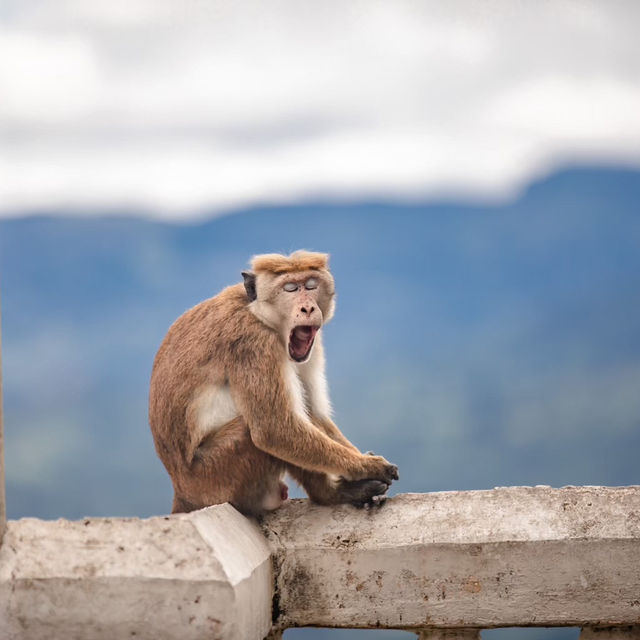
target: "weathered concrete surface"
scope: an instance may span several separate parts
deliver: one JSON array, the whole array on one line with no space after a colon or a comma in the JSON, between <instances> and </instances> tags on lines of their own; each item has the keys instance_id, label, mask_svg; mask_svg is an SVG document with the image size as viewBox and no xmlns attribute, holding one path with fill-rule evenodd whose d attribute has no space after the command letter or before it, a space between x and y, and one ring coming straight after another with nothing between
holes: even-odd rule
<instances>
[{"instance_id":1,"label":"weathered concrete surface","mask_svg":"<svg viewBox=\"0 0 640 640\"><path fill-rule=\"evenodd\" d=\"M499 626L583 626L582 640L629 640L639 638L640 620L640 487L613 488L591 487L555 489L539 487L397 496L379 511L365 512L346 506L327 508L296 500L268 517L263 524L268 543L259 528L226 504L187 515L147 519L88 519L81 522L24 520L9 523L0 552L0 640L150 638L263 639L271 628L272 605L277 617L276 630L268 637L278 638L278 629L297 626L376 627L422 630L420 638L435 640L478 638L477 629ZM276 570L274 593L271 552Z\"/></svg>"},{"instance_id":2,"label":"weathered concrete surface","mask_svg":"<svg viewBox=\"0 0 640 640\"><path fill-rule=\"evenodd\" d=\"M317 626L397 628L450 627L626 625L640 623L640 487L515 488L480 491L400 495L390 500L381 510L368 512L344 506L329 509L296 500L268 517L263 525L276 555L276 598L280 626Z\"/></svg>"},{"instance_id":3,"label":"weathered concrete surface","mask_svg":"<svg viewBox=\"0 0 640 640\"><path fill-rule=\"evenodd\" d=\"M476 629L437 629L424 630L418 634L417 639L420 640L481 640L480 631Z\"/></svg>"},{"instance_id":4,"label":"weathered concrete surface","mask_svg":"<svg viewBox=\"0 0 640 640\"><path fill-rule=\"evenodd\" d=\"M604 627L588 628L582 629L579 640L640 640L640 626L624 626L622 627Z\"/></svg>"},{"instance_id":5,"label":"weathered concrete surface","mask_svg":"<svg viewBox=\"0 0 640 640\"><path fill-rule=\"evenodd\" d=\"M272 587L273 581L270 550L260 530L227 504L186 515L146 519L88 519L76 522L27 519L9 522L0 554L0 636L2 640L113 639L127 638L158 640L165 638L196 639L263 639L271 627Z\"/></svg>"}]
</instances>

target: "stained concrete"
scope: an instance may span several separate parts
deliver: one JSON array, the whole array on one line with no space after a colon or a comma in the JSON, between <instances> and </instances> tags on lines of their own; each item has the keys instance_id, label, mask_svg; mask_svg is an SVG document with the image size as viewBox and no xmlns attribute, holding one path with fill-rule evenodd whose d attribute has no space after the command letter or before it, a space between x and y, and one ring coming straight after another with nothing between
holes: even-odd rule
<instances>
[{"instance_id":1,"label":"stained concrete","mask_svg":"<svg viewBox=\"0 0 640 640\"><path fill-rule=\"evenodd\" d=\"M165 638L205 638L261 640L271 628L272 585L273 581L270 551L258 527L228 505L221 505L190 514L146 519L87 519L75 522L26 519L9 522L0 554L0 636L4 640L67 640L74 638L89 640L128 638L155 640Z\"/></svg>"},{"instance_id":2,"label":"stained concrete","mask_svg":"<svg viewBox=\"0 0 640 640\"><path fill-rule=\"evenodd\" d=\"M640 619L640 488L571 487L562 489L517 487L484 491L407 494L391 498L381 510L363 511L345 505L329 509L296 500L269 516L263 525L276 556L278 617L280 626L317 626L403 628L437 627L488 628L496 626L570 626L637 623Z\"/></svg>"},{"instance_id":3,"label":"stained concrete","mask_svg":"<svg viewBox=\"0 0 640 640\"><path fill-rule=\"evenodd\" d=\"M478 629L500 626L583 626L583 640L630 640L638 637L640 618L640 487L570 487L561 489L516 487L485 491L409 494L393 497L380 510L362 511L349 506L321 507L302 500L292 501L264 519L261 528L225 504L190 514L146 519L87 519L75 522L26 519L9 522L0 552L0 639L5 640L104 640L113 638L259 640L267 636L277 638L281 629L296 626L412 629L433 640L475 640Z\"/></svg>"}]
</instances>

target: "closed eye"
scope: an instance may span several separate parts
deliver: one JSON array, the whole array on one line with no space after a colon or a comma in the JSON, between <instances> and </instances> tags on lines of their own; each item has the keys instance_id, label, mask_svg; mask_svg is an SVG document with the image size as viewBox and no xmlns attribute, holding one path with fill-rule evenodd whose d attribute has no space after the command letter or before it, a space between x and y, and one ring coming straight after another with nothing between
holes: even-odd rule
<instances>
[{"instance_id":1,"label":"closed eye","mask_svg":"<svg viewBox=\"0 0 640 640\"><path fill-rule=\"evenodd\" d=\"M292 282L288 282L283 285L283 289L288 292L293 292L298 290L298 286L296 283Z\"/></svg>"},{"instance_id":2,"label":"closed eye","mask_svg":"<svg viewBox=\"0 0 640 640\"><path fill-rule=\"evenodd\" d=\"M305 288L308 290L316 289L318 286L318 279L313 277L308 279L305 283Z\"/></svg>"}]
</instances>

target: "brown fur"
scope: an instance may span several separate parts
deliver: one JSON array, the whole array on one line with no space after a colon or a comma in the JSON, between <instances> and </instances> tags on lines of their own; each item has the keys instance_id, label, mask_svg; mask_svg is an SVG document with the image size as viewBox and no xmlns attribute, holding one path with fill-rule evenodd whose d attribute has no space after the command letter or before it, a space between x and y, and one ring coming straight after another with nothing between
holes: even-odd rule
<instances>
[{"instance_id":1,"label":"brown fur","mask_svg":"<svg viewBox=\"0 0 640 640\"><path fill-rule=\"evenodd\" d=\"M288 256L284 256L279 254L265 254L253 257L251 264L252 268L256 273L265 273L279 274L310 270L328 270L328 255L323 253L318 253L301 250L297 250Z\"/></svg>"},{"instance_id":2,"label":"brown fur","mask_svg":"<svg viewBox=\"0 0 640 640\"><path fill-rule=\"evenodd\" d=\"M325 504L343 501L354 501L352 493L341 491L348 485L331 482L326 474L335 474L353 480L372 479L378 481L375 490L368 484L368 493L381 493L397 475L396 468L380 456L363 455L343 435L328 417L295 414L284 372L290 358L282 338L288 333L268 326L252 313L243 285L234 285L186 312L171 326L156 356L152 372L149 403L149 418L158 454L170 474L175 491L173 511L187 511L228 501L247 514L260 514L264 496L277 490L282 473L287 469L306 488L311 498ZM193 402L199 390L207 385L227 385L239 415L219 428L202 436L197 428ZM291 260L306 270L320 264L328 263L325 255L298 252L282 261ZM283 265L272 256L257 256L253 268L264 269L266 264ZM333 284L333 279L317 296L326 295ZM304 291L305 301L314 292ZM295 300L282 295L281 300Z\"/></svg>"}]
</instances>

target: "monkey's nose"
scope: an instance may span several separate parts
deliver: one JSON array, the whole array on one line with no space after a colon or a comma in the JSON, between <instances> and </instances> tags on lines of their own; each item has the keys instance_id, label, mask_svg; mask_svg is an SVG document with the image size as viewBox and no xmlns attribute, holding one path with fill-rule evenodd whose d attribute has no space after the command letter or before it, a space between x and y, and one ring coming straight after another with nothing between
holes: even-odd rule
<instances>
[{"instance_id":1,"label":"monkey's nose","mask_svg":"<svg viewBox=\"0 0 640 640\"><path fill-rule=\"evenodd\" d=\"M315 311L315 307L311 306L312 307L301 307L301 312L309 316Z\"/></svg>"}]
</instances>

